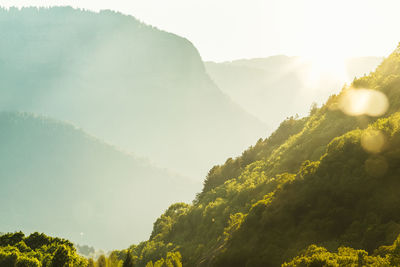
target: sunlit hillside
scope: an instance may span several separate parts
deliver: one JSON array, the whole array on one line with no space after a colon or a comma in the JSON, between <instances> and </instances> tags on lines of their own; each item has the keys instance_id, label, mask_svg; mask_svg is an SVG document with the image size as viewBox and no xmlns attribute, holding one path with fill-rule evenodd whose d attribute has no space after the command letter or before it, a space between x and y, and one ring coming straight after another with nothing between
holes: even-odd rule
<instances>
[{"instance_id":1,"label":"sunlit hillside","mask_svg":"<svg viewBox=\"0 0 400 267\"><path fill-rule=\"evenodd\" d=\"M0 267L309 267L400 266L400 45L396 31L400 21L398 0L377 1L259 0L252 1L206 0L198 1L176 0L116 1L72 0L4 0L0 5Z\"/></svg>"},{"instance_id":2,"label":"sunlit hillside","mask_svg":"<svg viewBox=\"0 0 400 267\"><path fill-rule=\"evenodd\" d=\"M286 266L336 266L346 260L348 264L363 262L376 266L397 266L399 255L396 249L398 245L397 237L400 233L400 199L397 193L400 188L398 161L399 157L400 101L400 56L398 48L380 64L376 71L367 76L357 79L337 95L331 96L321 108L313 108L307 117L299 119L292 117L282 122L278 129L268 138L259 140L255 145L244 151L240 157L228 159L224 165L214 166L206 177L203 190L196 197L192 205L174 204L155 222L151 238L146 242L131 246L128 250L116 253L122 260L128 251L137 259L137 266L145 266L150 261L154 262L166 256L168 251L181 254L183 266L278 266L286 262Z\"/></svg>"}]
</instances>

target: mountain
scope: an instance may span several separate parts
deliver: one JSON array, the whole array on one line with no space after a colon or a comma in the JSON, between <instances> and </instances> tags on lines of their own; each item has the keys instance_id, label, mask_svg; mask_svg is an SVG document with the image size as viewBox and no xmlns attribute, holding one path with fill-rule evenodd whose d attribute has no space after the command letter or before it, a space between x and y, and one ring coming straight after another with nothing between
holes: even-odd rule
<instances>
[{"instance_id":1,"label":"mountain","mask_svg":"<svg viewBox=\"0 0 400 267\"><path fill-rule=\"evenodd\" d=\"M113 252L113 257L123 259L128 253L137 258L137 266L152 266L152 263L161 261L173 253L180 256L184 266L297 266L398 266L400 262L399 245L400 235L400 166L400 44L397 49L379 65L375 71L354 81L337 95L332 95L321 108L314 107L305 118L291 117L282 122L276 131L265 139L261 139L235 159L230 158L222 165L214 166L207 175L202 192L197 195L192 205L180 203L174 204L156 220L150 239L126 250Z\"/></svg>"},{"instance_id":2,"label":"mountain","mask_svg":"<svg viewBox=\"0 0 400 267\"><path fill-rule=\"evenodd\" d=\"M0 224L2 231L22 230L26 232L38 231L51 233L68 238L77 243L86 243L102 249L120 248L128 245L134 240L138 242L148 238L151 231L151 226L156 217L172 203L179 201L189 201L191 197L198 189L197 183L152 165L145 160L139 159L117 149L89 135L72 125L41 116L24 113L0 112L0 175L1 179Z\"/></svg>"},{"instance_id":3,"label":"mountain","mask_svg":"<svg viewBox=\"0 0 400 267\"><path fill-rule=\"evenodd\" d=\"M321 104L326 98L340 90L344 83L353 79L367 74L375 69L383 59L378 57L367 57L351 58L341 62L336 62L336 66L329 62L329 58L319 60L325 62L315 66L311 62L299 57L290 57L281 55L265 58L245 59L219 63L211 62L204 62L207 72L220 89L245 109L269 125L272 129L277 127L282 120L297 113L301 116L307 115L313 103Z\"/></svg>"},{"instance_id":4,"label":"mountain","mask_svg":"<svg viewBox=\"0 0 400 267\"><path fill-rule=\"evenodd\" d=\"M206 174L208 166L220 162L230 155L238 154L246 147L266 133L266 126L229 99L209 78L196 48L186 39L142 23L133 17L110 11L92 12L64 7L49 8L0 9L0 29L2 41L0 45L0 71L3 77L0 82L0 110L33 112L71 122L91 134L122 149L150 159L160 165L177 171L187 176L198 178Z\"/></svg>"}]
</instances>

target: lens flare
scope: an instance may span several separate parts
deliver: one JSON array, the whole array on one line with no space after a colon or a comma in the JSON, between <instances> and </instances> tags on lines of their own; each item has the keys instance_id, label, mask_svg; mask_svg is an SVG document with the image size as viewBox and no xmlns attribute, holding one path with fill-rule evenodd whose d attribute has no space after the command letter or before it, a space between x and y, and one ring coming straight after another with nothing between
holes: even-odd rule
<instances>
[{"instance_id":1,"label":"lens flare","mask_svg":"<svg viewBox=\"0 0 400 267\"><path fill-rule=\"evenodd\" d=\"M341 95L339 102L339 108L346 114L352 116L368 115L375 117L383 115L387 110L389 106L388 100L385 94L379 91L367 89L349 89Z\"/></svg>"},{"instance_id":2,"label":"lens flare","mask_svg":"<svg viewBox=\"0 0 400 267\"><path fill-rule=\"evenodd\" d=\"M374 130L370 129L365 131L364 132L361 137L361 144L364 149L368 152L376 154L381 152L385 144L386 140L385 136L382 132L378 130Z\"/></svg>"}]
</instances>

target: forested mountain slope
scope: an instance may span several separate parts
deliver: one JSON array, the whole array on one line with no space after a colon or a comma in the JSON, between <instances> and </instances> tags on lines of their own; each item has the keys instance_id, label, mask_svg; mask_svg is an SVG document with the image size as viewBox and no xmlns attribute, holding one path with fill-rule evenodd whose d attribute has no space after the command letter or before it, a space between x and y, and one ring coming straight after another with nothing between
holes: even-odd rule
<instances>
[{"instance_id":1,"label":"forested mountain slope","mask_svg":"<svg viewBox=\"0 0 400 267\"><path fill-rule=\"evenodd\" d=\"M329 62L329 56L325 61L325 65L320 62L313 63L312 61L299 57L290 57L281 55L265 58L245 59L219 63L205 62L207 72L220 89L248 111L265 122L271 127L276 128L282 120L297 113L304 117L314 101L320 105L333 93L337 92L345 82L352 80L356 77L360 77L374 70L383 59L378 57L364 57L352 58L339 62ZM322 55L319 61L325 60Z\"/></svg>"},{"instance_id":2,"label":"forested mountain slope","mask_svg":"<svg viewBox=\"0 0 400 267\"><path fill-rule=\"evenodd\" d=\"M78 243L89 244L102 249L113 249L126 246L134 240L138 242L147 238L151 231L151 224L161 211L176 201L188 201L198 188L197 183L164 170L155 167L146 161L136 158L98 140L69 124L26 113L13 113L1 112L0 117L0 221L1 231L23 230L24 232L41 231L68 238Z\"/></svg>"},{"instance_id":3,"label":"forested mountain slope","mask_svg":"<svg viewBox=\"0 0 400 267\"><path fill-rule=\"evenodd\" d=\"M167 252L181 253L183 266L278 266L286 262L290 266L312 266L364 264L399 266L398 241L394 242L400 233L400 178L400 46L379 65L375 72L356 80L337 95L331 96L324 106L310 110L309 116L301 119L289 118L266 140L261 139L237 158L227 160L225 164L211 169L204 183L203 191L197 195L192 205L174 204L154 223L153 232L149 241L131 247L127 250L113 253L123 259L128 251L136 258L138 266L145 266L148 262L167 257Z\"/></svg>"},{"instance_id":4,"label":"forested mountain slope","mask_svg":"<svg viewBox=\"0 0 400 267\"><path fill-rule=\"evenodd\" d=\"M153 160L159 165L176 170L186 175L199 178L206 174L208 166L221 162L230 155L237 154L267 132L265 125L244 111L219 90L209 78L196 48L186 39L142 23L132 17L109 11L97 13L65 7L46 8L0 9L0 71L2 75L0 82L0 110L26 111L42 114L73 123L91 134L123 149Z\"/></svg>"}]
</instances>

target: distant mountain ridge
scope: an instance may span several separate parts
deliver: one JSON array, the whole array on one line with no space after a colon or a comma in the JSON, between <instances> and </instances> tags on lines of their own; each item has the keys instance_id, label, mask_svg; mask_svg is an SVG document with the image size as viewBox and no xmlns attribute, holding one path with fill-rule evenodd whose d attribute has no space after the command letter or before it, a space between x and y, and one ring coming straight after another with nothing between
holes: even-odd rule
<instances>
[{"instance_id":1,"label":"distant mountain ridge","mask_svg":"<svg viewBox=\"0 0 400 267\"><path fill-rule=\"evenodd\" d=\"M341 78L334 77L335 73L328 73L312 74L313 70L311 63L300 57L291 57L283 55L278 55L265 58L243 59L218 63L212 62L205 62L207 72L221 90L248 111L266 123L272 128L276 128L283 119L298 114L304 117L308 112L313 102L321 103L332 94L338 92L346 81ZM342 75L352 79L356 77L360 77L373 71L383 59L379 57L361 57L347 59L344 63L344 67ZM310 75L316 75L318 79L310 84L308 80ZM328 68L328 71L334 72L338 70ZM325 64L330 65L329 60L327 59Z\"/></svg>"},{"instance_id":2,"label":"distant mountain ridge","mask_svg":"<svg viewBox=\"0 0 400 267\"><path fill-rule=\"evenodd\" d=\"M152 223L158 214L168 207L168 203L179 201L189 201L191 197L198 189L197 183L162 169L153 166L147 162L122 152L90 136L72 125L48 118L27 113L0 112L0 174L1 180L0 223L2 231L24 230L28 232L37 231L45 231L69 238L78 243L87 243L98 248L107 249L126 246L134 240L140 241L147 238L150 233Z\"/></svg>"},{"instance_id":3,"label":"distant mountain ridge","mask_svg":"<svg viewBox=\"0 0 400 267\"><path fill-rule=\"evenodd\" d=\"M237 154L258 138L266 133L266 126L241 108L217 88L208 76L198 52L188 40L144 24L132 17L111 11L91 12L64 7L45 8L0 9L0 29L2 41L0 45L0 70L3 76L0 82L0 110L15 110L33 112L72 122L92 134L123 149L152 160L161 165L199 179L205 175L208 167L225 159L228 155Z\"/></svg>"}]
</instances>

